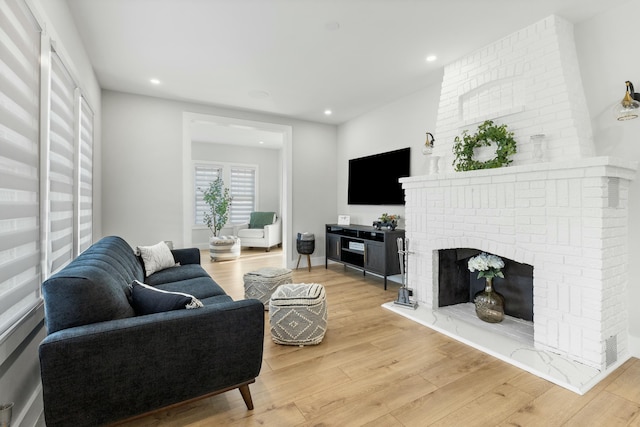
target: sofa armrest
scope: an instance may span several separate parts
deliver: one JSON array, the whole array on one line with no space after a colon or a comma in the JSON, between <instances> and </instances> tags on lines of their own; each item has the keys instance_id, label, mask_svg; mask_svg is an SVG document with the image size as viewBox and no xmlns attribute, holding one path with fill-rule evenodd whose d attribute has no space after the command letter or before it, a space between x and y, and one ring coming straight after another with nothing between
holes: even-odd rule
<instances>
[{"instance_id":1,"label":"sofa armrest","mask_svg":"<svg viewBox=\"0 0 640 427\"><path fill-rule=\"evenodd\" d=\"M201 260L200 255L200 250L197 248L186 248L182 249L175 249L171 250L174 257L174 260L182 265L193 264L200 264Z\"/></svg>"},{"instance_id":2,"label":"sofa armrest","mask_svg":"<svg viewBox=\"0 0 640 427\"><path fill-rule=\"evenodd\" d=\"M264 305L257 300L250 299L222 303L191 310L179 310L104 322L61 330L46 337L39 347L46 422L48 426L65 425L96 425L111 422L160 408L252 380L259 374L262 361L264 334Z\"/></svg>"}]
</instances>

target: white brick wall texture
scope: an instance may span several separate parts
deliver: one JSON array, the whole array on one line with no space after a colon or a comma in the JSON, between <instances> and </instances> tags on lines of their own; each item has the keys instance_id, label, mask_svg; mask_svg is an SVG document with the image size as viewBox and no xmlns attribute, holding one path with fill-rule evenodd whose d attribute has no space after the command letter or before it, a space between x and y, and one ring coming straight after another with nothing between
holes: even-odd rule
<instances>
[{"instance_id":1,"label":"white brick wall texture","mask_svg":"<svg viewBox=\"0 0 640 427\"><path fill-rule=\"evenodd\" d=\"M592 138L591 123L585 100L571 23L556 16L551 16L493 43L445 67L436 126L434 154L441 157L439 168L442 172L452 171L452 148L455 138L466 129L472 134L483 121L490 119L499 124L507 124L509 129L514 132L519 152L513 157L514 165L534 163L533 146L530 141L531 135L544 134L543 147L546 160L552 161L593 156L595 152ZM488 154L478 153L478 160L486 160L482 156L495 157L490 149Z\"/></svg>"},{"instance_id":2,"label":"white brick wall texture","mask_svg":"<svg viewBox=\"0 0 640 427\"><path fill-rule=\"evenodd\" d=\"M600 369L605 369L605 340L616 335L620 357L627 351L627 319L625 306L627 258L627 214L629 181L634 178L636 165L631 162L601 157L566 162L550 162L479 171L447 173L401 179L406 196L406 233L415 254L409 265L409 285L420 303L434 309L438 309L438 249L474 248L534 266L534 339L536 347L567 355L575 360Z\"/></svg>"}]
</instances>

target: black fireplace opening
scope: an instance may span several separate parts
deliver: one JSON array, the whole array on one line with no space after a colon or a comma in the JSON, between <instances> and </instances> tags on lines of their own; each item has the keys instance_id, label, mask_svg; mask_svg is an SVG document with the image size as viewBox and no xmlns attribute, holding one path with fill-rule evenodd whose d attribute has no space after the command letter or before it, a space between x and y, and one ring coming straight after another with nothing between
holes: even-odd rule
<instances>
[{"instance_id":1,"label":"black fireplace opening","mask_svg":"<svg viewBox=\"0 0 640 427\"><path fill-rule=\"evenodd\" d=\"M439 250L439 268L438 279L439 297L438 306L443 307L463 303L472 302L476 293L485 288L485 278L477 279L478 272L470 272L468 268L468 260L483 251L467 248ZM502 295L505 300L504 314L533 322L533 266L517 262L501 256L505 264L503 271L505 278L494 277L493 282L494 290Z\"/></svg>"}]
</instances>

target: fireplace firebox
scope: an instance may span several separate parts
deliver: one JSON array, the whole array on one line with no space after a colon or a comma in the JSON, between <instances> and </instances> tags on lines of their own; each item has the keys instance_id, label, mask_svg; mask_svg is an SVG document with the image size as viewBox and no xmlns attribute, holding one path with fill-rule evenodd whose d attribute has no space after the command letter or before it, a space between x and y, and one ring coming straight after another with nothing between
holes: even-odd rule
<instances>
[{"instance_id":1,"label":"fireplace firebox","mask_svg":"<svg viewBox=\"0 0 640 427\"><path fill-rule=\"evenodd\" d=\"M468 268L468 262L470 258L479 254L481 250L466 248L444 249L439 251L438 256L439 261L438 278L438 307L442 307L469 302L473 302L475 294L485 288L485 279L477 279L478 272L471 273ZM494 289L505 298L505 315L533 322L533 266L515 261L502 257L505 264L503 271L505 279L497 277L493 279Z\"/></svg>"}]
</instances>

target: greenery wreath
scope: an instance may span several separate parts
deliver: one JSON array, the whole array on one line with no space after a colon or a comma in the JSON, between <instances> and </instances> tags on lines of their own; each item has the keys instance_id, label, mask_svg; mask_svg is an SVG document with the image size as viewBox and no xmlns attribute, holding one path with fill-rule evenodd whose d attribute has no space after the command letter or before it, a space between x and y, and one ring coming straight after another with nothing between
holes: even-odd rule
<instances>
[{"instance_id":1,"label":"greenery wreath","mask_svg":"<svg viewBox=\"0 0 640 427\"><path fill-rule=\"evenodd\" d=\"M478 130L474 135L469 135L467 130L462 131L462 138L457 135L454 141L453 152L455 156L453 164L456 171L464 171L495 168L506 166L512 162L510 156L516 153L516 142L513 136L513 132L509 132L506 125L497 126L491 120L487 120L482 124L478 126ZM496 157L483 162L473 159L475 147L490 146L494 141L496 145Z\"/></svg>"}]
</instances>

